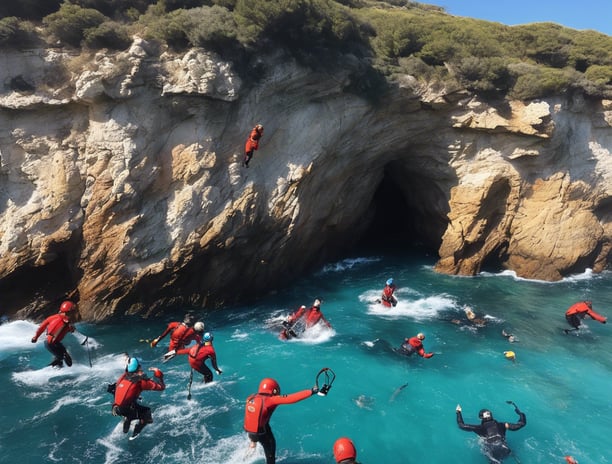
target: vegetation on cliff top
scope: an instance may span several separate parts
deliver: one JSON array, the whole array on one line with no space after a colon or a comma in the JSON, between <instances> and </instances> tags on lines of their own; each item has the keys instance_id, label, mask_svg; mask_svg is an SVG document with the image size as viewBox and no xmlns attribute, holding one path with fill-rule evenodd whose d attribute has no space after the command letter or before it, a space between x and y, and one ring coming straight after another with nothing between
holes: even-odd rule
<instances>
[{"instance_id":1,"label":"vegetation on cliff top","mask_svg":"<svg viewBox=\"0 0 612 464\"><path fill-rule=\"evenodd\" d=\"M283 49L304 63L313 66L342 54L351 54L358 57L374 71L392 79L407 74L429 82L438 82L449 88L464 88L491 96L524 99L532 99L579 89L595 97L612 97L612 37L593 31L578 31L550 23L510 26L475 19L450 16L442 8L405 0L120 0L22 0L0 4L0 47L67 46L95 50L103 48L122 50L129 46L134 35L166 44L177 51L199 46L215 51L227 59L243 63L271 49Z\"/></svg>"}]
</instances>

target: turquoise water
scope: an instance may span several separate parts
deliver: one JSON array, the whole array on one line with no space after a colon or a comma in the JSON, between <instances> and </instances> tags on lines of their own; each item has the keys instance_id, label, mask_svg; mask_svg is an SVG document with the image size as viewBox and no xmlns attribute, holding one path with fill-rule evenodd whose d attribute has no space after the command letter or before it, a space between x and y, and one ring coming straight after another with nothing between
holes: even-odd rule
<instances>
[{"instance_id":1,"label":"turquoise water","mask_svg":"<svg viewBox=\"0 0 612 464\"><path fill-rule=\"evenodd\" d=\"M147 321L135 318L104 325L77 324L79 331L89 336L89 344L81 347L81 336L67 335L65 342L76 363L59 371L45 366L51 359L40 340L35 346L29 342L38 325L30 321L14 321L0 326L0 461L83 463L264 463L262 448L250 453L242 425L244 400L266 376L277 378L285 394L311 387L318 369L330 366L338 376L328 397L315 396L297 404L278 407L270 422L277 438L278 463L332 463L332 444L339 436L349 436L355 441L361 463L486 463L475 435L458 429L455 422L455 405L461 403L466 423L478 423L477 412L488 406L498 420L515 422L518 418L506 400L512 400L527 414L527 426L506 436L514 454L506 463L565 463L563 456L571 454L582 464L611 463L612 405L609 394L612 369L612 327L587 319L585 328L566 336L564 310L575 301L589 298L599 313L612 317L612 272L594 276L588 272L554 284L517 279L511 273L485 274L470 278L439 275L432 271L434 260L422 254L398 256L369 255L332 263L297 283L251 305L198 314L214 333L219 365L224 373L207 386L194 381L191 400L186 399L189 369L185 356L161 363L167 339L154 350L142 341L159 335L172 318ZM155 423L145 428L139 439L130 442L121 431L120 420L110 414L111 396L105 390L122 372L125 351L142 358L144 367L158 366L166 373L167 391L143 393L143 403L152 408ZM277 339L279 321L301 304L309 305L316 296L324 297L322 308L335 330L316 333L306 340L283 342ZM437 354L431 359L401 357L391 349L418 332L426 333L425 348ZM395 277L399 305L389 310L373 303L389 276ZM466 326L463 309L468 306L486 320L485 327ZM502 328L510 331L520 340L512 345L501 334ZM516 352L515 363L504 357L507 350Z\"/></svg>"}]
</instances>

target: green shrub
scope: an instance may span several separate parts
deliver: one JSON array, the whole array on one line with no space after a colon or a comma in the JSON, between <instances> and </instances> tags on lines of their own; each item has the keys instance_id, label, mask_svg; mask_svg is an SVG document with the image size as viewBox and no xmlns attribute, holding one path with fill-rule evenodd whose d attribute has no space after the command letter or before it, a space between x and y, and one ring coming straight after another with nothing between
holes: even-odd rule
<instances>
[{"instance_id":1,"label":"green shrub","mask_svg":"<svg viewBox=\"0 0 612 464\"><path fill-rule=\"evenodd\" d=\"M599 86L612 85L612 66L592 65L587 69L585 73L585 77L590 81Z\"/></svg>"},{"instance_id":2,"label":"green shrub","mask_svg":"<svg viewBox=\"0 0 612 464\"><path fill-rule=\"evenodd\" d=\"M166 14L163 9L163 5L158 4L148 8L147 12L139 19L139 25L145 28L143 33L144 39L153 39L166 43L172 47L178 49L182 49L190 45L185 32L187 28L188 16L184 14L186 10L176 10Z\"/></svg>"},{"instance_id":3,"label":"green shrub","mask_svg":"<svg viewBox=\"0 0 612 464\"><path fill-rule=\"evenodd\" d=\"M22 47L32 45L36 39L33 26L29 23L25 21L22 21L16 17L8 17L0 19L0 47Z\"/></svg>"},{"instance_id":4,"label":"green shrub","mask_svg":"<svg viewBox=\"0 0 612 464\"><path fill-rule=\"evenodd\" d=\"M517 66L512 65L508 67L516 76L516 81L508 95L512 98L523 100L528 100L546 97L562 93L569 88L576 80L576 75L566 69L547 68L540 66L532 66L521 64Z\"/></svg>"},{"instance_id":5,"label":"green shrub","mask_svg":"<svg viewBox=\"0 0 612 464\"><path fill-rule=\"evenodd\" d=\"M132 41L129 32L128 27L113 21L107 21L94 28L86 29L84 33L84 43L87 47L95 49L106 48L116 50L123 50L129 47Z\"/></svg>"},{"instance_id":6,"label":"green shrub","mask_svg":"<svg viewBox=\"0 0 612 464\"><path fill-rule=\"evenodd\" d=\"M457 67L457 77L462 84L467 88L479 92L505 92L511 87L513 79L504 59L499 57L477 57L471 56L465 58L460 61Z\"/></svg>"},{"instance_id":7,"label":"green shrub","mask_svg":"<svg viewBox=\"0 0 612 464\"><path fill-rule=\"evenodd\" d=\"M185 19L185 33L191 45L197 47L204 47L221 52L225 48L235 43L237 36L237 27L232 13L225 8L216 5L211 7L205 6L184 11Z\"/></svg>"},{"instance_id":8,"label":"green shrub","mask_svg":"<svg viewBox=\"0 0 612 464\"><path fill-rule=\"evenodd\" d=\"M4 0L0 2L0 18L10 17L12 16L24 19L28 19L38 21L50 14L58 10L63 0Z\"/></svg>"},{"instance_id":9,"label":"green shrub","mask_svg":"<svg viewBox=\"0 0 612 464\"><path fill-rule=\"evenodd\" d=\"M363 42L361 36L358 23L347 8L330 0L238 0L234 11L235 17L240 33L240 38L243 43L250 45L255 45L259 42L269 40L291 51L306 52L313 52L320 49L337 50L356 50Z\"/></svg>"},{"instance_id":10,"label":"green shrub","mask_svg":"<svg viewBox=\"0 0 612 464\"><path fill-rule=\"evenodd\" d=\"M50 32L54 35L63 43L77 47L83 39L85 31L90 28L95 28L104 22L107 18L101 13L95 9L82 8L76 5L68 3L62 5L59 11L46 16L43 20L44 25L48 28Z\"/></svg>"},{"instance_id":11,"label":"green shrub","mask_svg":"<svg viewBox=\"0 0 612 464\"><path fill-rule=\"evenodd\" d=\"M524 57L529 58L542 65L558 68L562 68L568 65L569 56L571 45L571 37L567 29L552 23L537 23L524 26L516 26L511 36L512 43L516 48L515 52L519 51Z\"/></svg>"},{"instance_id":12,"label":"green shrub","mask_svg":"<svg viewBox=\"0 0 612 464\"><path fill-rule=\"evenodd\" d=\"M144 13L149 5L154 3L158 0L70 0L71 3L87 9L94 9L109 17L116 18L122 17L127 12L133 8L141 13Z\"/></svg>"}]
</instances>

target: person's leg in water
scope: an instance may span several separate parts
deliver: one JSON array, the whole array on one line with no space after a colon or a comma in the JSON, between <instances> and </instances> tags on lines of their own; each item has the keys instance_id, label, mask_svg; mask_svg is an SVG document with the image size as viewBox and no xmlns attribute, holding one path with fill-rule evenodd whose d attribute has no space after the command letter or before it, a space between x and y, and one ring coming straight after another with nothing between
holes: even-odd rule
<instances>
[{"instance_id":1,"label":"person's leg in water","mask_svg":"<svg viewBox=\"0 0 612 464\"><path fill-rule=\"evenodd\" d=\"M266 424L266 430L261 441L264 451L266 458L266 464L275 464L276 460L275 456L276 452L276 441L269 424Z\"/></svg>"},{"instance_id":2,"label":"person's leg in water","mask_svg":"<svg viewBox=\"0 0 612 464\"><path fill-rule=\"evenodd\" d=\"M138 414L134 405L130 406L131 407L118 408L118 414L124 417L123 426L123 433L128 433L130 428L131 423L133 420L138 418Z\"/></svg>"},{"instance_id":3,"label":"person's leg in water","mask_svg":"<svg viewBox=\"0 0 612 464\"><path fill-rule=\"evenodd\" d=\"M572 330L579 330L579 326L581 325L581 320L579 316L575 314L567 316L566 317L566 321L567 321L569 325L573 327L572 329L565 329L566 334L567 333Z\"/></svg>"},{"instance_id":4,"label":"person's leg in water","mask_svg":"<svg viewBox=\"0 0 612 464\"><path fill-rule=\"evenodd\" d=\"M60 368L63 367L63 363L64 355L66 351L65 347L60 343L54 343L52 344L45 340L44 345L45 347L54 357L53 361L49 365Z\"/></svg>"},{"instance_id":5,"label":"person's leg in water","mask_svg":"<svg viewBox=\"0 0 612 464\"><path fill-rule=\"evenodd\" d=\"M263 447L266 460L266 464L275 464L276 460L275 456L276 450L276 445L275 438L272 432L271 428L269 424L266 424L264 432L260 433L249 433L248 435L251 442L251 446L258 442L261 443L262 447Z\"/></svg>"},{"instance_id":6,"label":"person's leg in water","mask_svg":"<svg viewBox=\"0 0 612 464\"><path fill-rule=\"evenodd\" d=\"M213 375L211 370L204 363L199 370L198 368L198 372L203 375L203 381L204 383L208 383L212 382L213 378Z\"/></svg>"},{"instance_id":7,"label":"person's leg in water","mask_svg":"<svg viewBox=\"0 0 612 464\"><path fill-rule=\"evenodd\" d=\"M143 406L139 404L135 404L138 416L139 421L136 425L134 429L133 434L131 438L134 438L138 436L144 427L148 424L153 423L153 421L150 408Z\"/></svg>"},{"instance_id":8,"label":"person's leg in water","mask_svg":"<svg viewBox=\"0 0 612 464\"><path fill-rule=\"evenodd\" d=\"M489 464L501 464L505 458L511 454L510 448L503 442L497 442L493 443L485 444L484 449L484 453L489 460Z\"/></svg>"}]
</instances>

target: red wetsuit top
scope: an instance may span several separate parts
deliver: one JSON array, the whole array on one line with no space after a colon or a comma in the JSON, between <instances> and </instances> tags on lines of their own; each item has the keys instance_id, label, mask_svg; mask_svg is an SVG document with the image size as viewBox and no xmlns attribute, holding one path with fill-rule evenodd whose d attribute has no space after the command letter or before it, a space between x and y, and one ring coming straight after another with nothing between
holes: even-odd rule
<instances>
[{"instance_id":1,"label":"red wetsuit top","mask_svg":"<svg viewBox=\"0 0 612 464\"><path fill-rule=\"evenodd\" d=\"M195 370L200 371L206 360L210 357L213 368L217 371L219 370L217 365L216 354L214 348L210 342L206 342L202 344L198 343L192 347L181 349L176 352L177 355L189 354L188 358L190 366Z\"/></svg>"},{"instance_id":2,"label":"red wetsuit top","mask_svg":"<svg viewBox=\"0 0 612 464\"><path fill-rule=\"evenodd\" d=\"M244 427L245 431L252 433L263 433L265 427L268 423L274 411L278 405L295 403L303 400L313 395L313 391L309 389L286 395L280 395L254 394L248 397L245 408Z\"/></svg>"},{"instance_id":3,"label":"red wetsuit top","mask_svg":"<svg viewBox=\"0 0 612 464\"><path fill-rule=\"evenodd\" d=\"M191 328L181 322L171 322L163 333L157 338L160 340L164 338L168 333L171 333L170 338L169 351L174 350L183 349L193 341L197 341L199 343L201 340L200 336Z\"/></svg>"},{"instance_id":4,"label":"red wetsuit top","mask_svg":"<svg viewBox=\"0 0 612 464\"><path fill-rule=\"evenodd\" d=\"M425 351L422 343L420 339L416 336L406 340L414 352L425 358L429 358L433 356L433 353L425 353Z\"/></svg>"},{"instance_id":5,"label":"red wetsuit top","mask_svg":"<svg viewBox=\"0 0 612 464\"><path fill-rule=\"evenodd\" d=\"M383 305L390 307L394 302L395 298L393 294L396 288L395 285L386 285L384 289L383 290L381 300Z\"/></svg>"},{"instance_id":6,"label":"red wetsuit top","mask_svg":"<svg viewBox=\"0 0 612 464\"><path fill-rule=\"evenodd\" d=\"M263 134L263 128L260 132L257 128L256 126L255 128L253 128L246 142L245 147L245 152L249 152L252 150L258 150L258 143Z\"/></svg>"},{"instance_id":7,"label":"red wetsuit top","mask_svg":"<svg viewBox=\"0 0 612 464\"><path fill-rule=\"evenodd\" d=\"M598 322L605 323L607 318L593 311L590 305L583 301L576 303L569 308L566 312L566 316L578 315L579 317L583 318L587 315Z\"/></svg>"},{"instance_id":8,"label":"red wetsuit top","mask_svg":"<svg viewBox=\"0 0 612 464\"><path fill-rule=\"evenodd\" d=\"M321 320L329 327L331 328L331 324L326 320L319 308L313 306L307 310L305 306L301 306L289 319L288 322L293 323L302 317L305 317L306 327L307 329L315 325Z\"/></svg>"},{"instance_id":9,"label":"red wetsuit top","mask_svg":"<svg viewBox=\"0 0 612 464\"><path fill-rule=\"evenodd\" d=\"M114 401L114 406L125 407L129 406L138 399L142 391L147 390L156 390L160 391L165 389L163 378L159 378L159 383L149 378L142 372L138 372L130 373L126 372L117 380Z\"/></svg>"},{"instance_id":10,"label":"red wetsuit top","mask_svg":"<svg viewBox=\"0 0 612 464\"><path fill-rule=\"evenodd\" d=\"M74 332L75 328L70 323L69 319L62 312L49 317L42 322L33 338L35 342L45 329L47 329L47 341L49 344L60 343L68 332Z\"/></svg>"}]
</instances>

